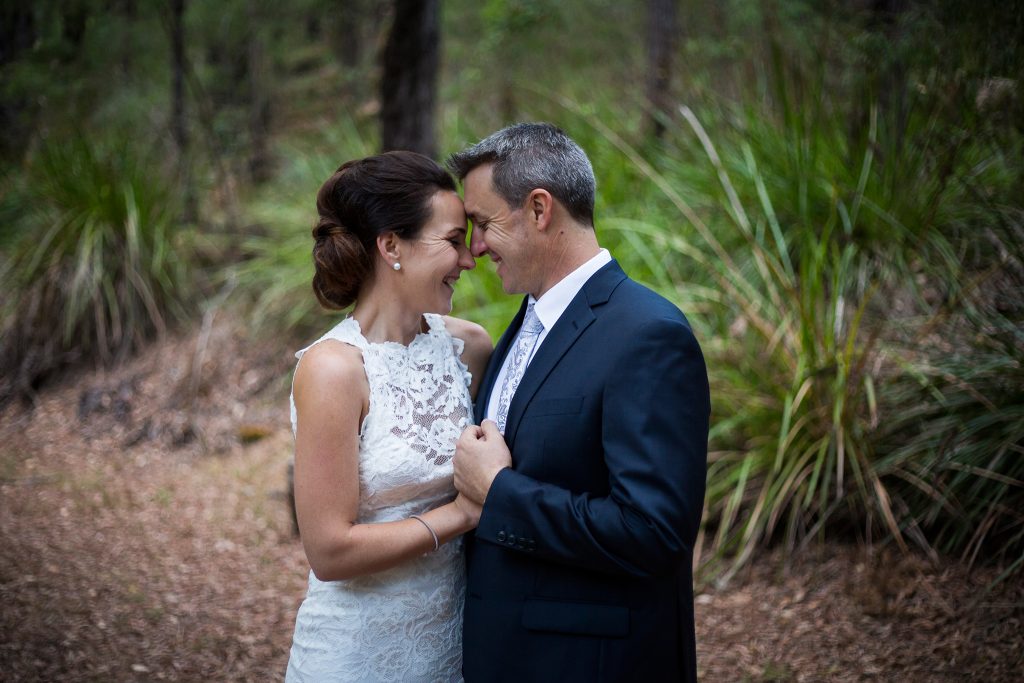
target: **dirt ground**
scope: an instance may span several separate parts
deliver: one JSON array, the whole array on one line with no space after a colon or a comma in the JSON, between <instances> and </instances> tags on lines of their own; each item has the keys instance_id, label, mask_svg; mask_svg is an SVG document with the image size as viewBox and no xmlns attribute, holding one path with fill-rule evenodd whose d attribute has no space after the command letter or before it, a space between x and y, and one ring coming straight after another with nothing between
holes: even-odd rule
<instances>
[{"instance_id":1,"label":"dirt ground","mask_svg":"<svg viewBox=\"0 0 1024 683\"><path fill-rule=\"evenodd\" d=\"M15 405L0 415L0 680L9 681L281 680L284 672L295 614L304 592L307 567L300 542L293 533L285 495L286 467L291 445L286 394L293 360L281 341L254 343L240 325L222 322L155 346L116 372L82 372L43 392L32 411ZM933 561L831 544L793 559L776 552L761 556L727 587L704 586L696 597L699 667L702 681L1024 681L1024 587L1019 577L985 590L1000 572L995 566L970 571L956 560Z\"/></svg>"}]
</instances>

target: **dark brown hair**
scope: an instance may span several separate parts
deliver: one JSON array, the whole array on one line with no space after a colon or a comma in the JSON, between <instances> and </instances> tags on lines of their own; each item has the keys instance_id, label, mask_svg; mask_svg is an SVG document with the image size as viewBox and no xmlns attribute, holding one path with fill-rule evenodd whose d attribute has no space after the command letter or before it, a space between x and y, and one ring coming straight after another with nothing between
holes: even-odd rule
<instances>
[{"instance_id":1,"label":"dark brown hair","mask_svg":"<svg viewBox=\"0 0 1024 683\"><path fill-rule=\"evenodd\" d=\"M451 176L433 160L415 152L395 151L346 162L322 185L317 195L318 220L312 232L315 242L313 249L315 272L312 284L315 295L323 306L330 309L345 309L354 302L361 286L374 271L377 236L392 232L404 239L415 239L431 215L430 201L439 190L455 191L456 185Z\"/></svg>"}]
</instances>

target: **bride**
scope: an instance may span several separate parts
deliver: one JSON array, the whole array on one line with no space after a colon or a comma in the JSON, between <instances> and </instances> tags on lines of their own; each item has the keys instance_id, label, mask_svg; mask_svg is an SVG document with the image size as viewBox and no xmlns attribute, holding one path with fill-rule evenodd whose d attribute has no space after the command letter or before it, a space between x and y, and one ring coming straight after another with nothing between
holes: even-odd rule
<instances>
[{"instance_id":1,"label":"bride","mask_svg":"<svg viewBox=\"0 0 1024 683\"><path fill-rule=\"evenodd\" d=\"M461 668L461 628L464 576L460 535L476 527L481 509L454 490L452 460L457 438L472 419L471 400L493 346L481 326L449 317L454 282L475 263L466 245L466 217L452 178L432 160L412 152L392 152L346 163L323 184L317 196L318 223L313 231L314 292L323 306L340 310L356 303L349 316L312 345L299 352L292 393L292 421L295 438L295 499L302 541L311 569L307 594L298 612L286 681L459 681Z\"/></svg>"}]
</instances>

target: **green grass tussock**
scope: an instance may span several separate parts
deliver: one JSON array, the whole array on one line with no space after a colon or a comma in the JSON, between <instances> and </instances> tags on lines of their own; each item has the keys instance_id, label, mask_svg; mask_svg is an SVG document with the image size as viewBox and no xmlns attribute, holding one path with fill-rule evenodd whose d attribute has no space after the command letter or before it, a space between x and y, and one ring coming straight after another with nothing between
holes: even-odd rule
<instances>
[{"instance_id":1,"label":"green grass tussock","mask_svg":"<svg viewBox=\"0 0 1024 683\"><path fill-rule=\"evenodd\" d=\"M90 359L111 364L192 311L192 272L194 259L189 249L189 230L174 223L177 207L171 186L128 145L109 146L79 137L45 144L29 158L21 174L13 177L0 202L4 225L5 258L0 266L0 287L4 292L0 353L0 403L17 396L29 396L41 380L68 364Z\"/></svg>"}]
</instances>

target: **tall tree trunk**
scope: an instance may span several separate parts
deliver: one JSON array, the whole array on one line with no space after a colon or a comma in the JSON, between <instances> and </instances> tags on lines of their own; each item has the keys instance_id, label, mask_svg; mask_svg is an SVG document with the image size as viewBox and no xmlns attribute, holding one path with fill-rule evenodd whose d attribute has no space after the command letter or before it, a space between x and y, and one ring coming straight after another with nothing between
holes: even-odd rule
<instances>
[{"instance_id":1,"label":"tall tree trunk","mask_svg":"<svg viewBox=\"0 0 1024 683\"><path fill-rule=\"evenodd\" d=\"M665 130L664 119L671 116L672 100L671 95L672 63L678 40L678 14L675 0L647 0L647 53L646 98L649 107L647 129L654 138L660 139Z\"/></svg>"},{"instance_id":2,"label":"tall tree trunk","mask_svg":"<svg viewBox=\"0 0 1024 683\"><path fill-rule=\"evenodd\" d=\"M383 54L383 72L381 84L381 125L383 150L407 149L433 157L437 154L434 127L438 68L440 51L439 0L395 0L393 22Z\"/></svg>"},{"instance_id":3,"label":"tall tree trunk","mask_svg":"<svg viewBox=\"0 0 1024 683\"><path fill-rule=\"evenodd\" d=\"M35 42L36 34L33 8L29 4L12 3L0 11L0 67L15 60L20 54L29 50Z\"/></svg>"},{"instance_id":4,"label":"tall tree trunk","mask_svg":"<svg viewBox=\"0 0 1024 683\"><path fill-rule=\"evenodd\" d=\"M183 19L185 10L185 0L170 0L171 8L172 85L172 108L171 127L178 154L179 171L184 195L184 221L195 221L198 213L191 180L189 150L189 135L186 121L184 84L186 72Z\"/></svg>"},{"instance_id":5,"label":"tall tree trunk","mask_svg":"<svg viewBox=\"0 0 1024 683\"><path fill-rule=\"evenodd\" d=\"M335 11L331 13L326 29L326 38L334 56L341 67L341 88L338 94L345 105L355 108L359 106L358 102L369 98L377 103L377 93L368 91L365 75L365 69L360 68L364 62L366 53L375 42L369 39L371 21L376 22L377 15L381 13L380 5L386 15L389 4L381 2L374 2L372 8L368 0L343 0L336 3ZM377 50L378 55L383 48Z\"/></svg>"},{"instance_id":6,"label":"tall tree trunk","mask_svg":"<svg viewBox=\"0 0 1024 683\"><path fill-rule=\"evenodd\" d=\"M901 136L907 122L909 110L906 94L907 78L907 67L899 51L894 51L894 56L879 75L878 92L880 108L891 111ZM896 45L902 37L900 33L900 22L909 8L909 0L875 0L872 8L876 27L882 30L891 44Z\"/></svg>"},{"instance_id":7,"label":"tall tree trunk","mask_svg":"<svg viewBox=\"0 0 1024 683\"><path fill-rule=\"evenodd\" d=\"M851 140L864 141L870 126L870 103L876 103L880 117L894 126L893 133L896 144L900 144L909 117L909 104L906 97L907 77L907 68L899 49L890 49L873 61L865 72L868 79L863 85L864 91L853 99L849 117L848 134ZM884 35L889 45L896 46L902 39L900 23L904 14L910 9L908 0L859 0L852 4L854 8L865 13L869 30Z\"/></svg>"},{"instance_id":8,"label":"tall tree trunk","mask_svg":"<svg viewBox=\"0 0 1024 683\"><path fill-rule=\"evenodd\" d=\"M92 10L89 3L84 0L71 0L57 4L61 7L60 15L63 38L72 48L65 52L63 59L67 62L74 61L79 58L82 45L89 26L89 21Z\"/></svg>"},{"instance_id":9,"label":"tall tree trunk","mask_svg":"<svg viewBox=\"0 0 1024 683\"><path fill-rule=\"evenodd\" d=\"M108 0L105 9L105 13L121 17L129 30L135 30L134 24L138 16L136 0ZM135 56L132 52L132 45L126 40L119 48L119 68L126 81L130 79Z\"/></svg>"},{"instance_id":10,"label":"tall tree trunk","mask_svg":"<svg viewBox=\"0 0 1024 683\"><path fill-rule=\"evenodd\" d=\"M19 154L24 150L30 137L31 121L34 117L35 106L26 95L16 95L0 91L0 155L5 156ZM9 63L14 61L23 53L31 49L36 40L36 29L32 7L28 4L10 3L0 14L0 69Z\"/></svg>"},{"instance_id":11,"label":"tall tree trunk","mask_svg":"<svg viewBox=\"0 0 1024 683\"><path fill-rule=\"evenodd\" d=\"M251 147L249 161L249 169L252 180L258 184L270 178L271 166L267 146L267 139L270 117L270 104L267 96L265 54L263 39L259 29L260 21L259 4L262 0L248 0L247 12L249 24L249 35L247 68L249 84L249 115Z\"/></svg>"},{"instance_id":12,"label":"tall tree trunk","mask_svg":"<svg viewBox=\"0 0 1024 683\"><path fill-rule=\"evenodd\" d=\"M362 52L362 32L363 24L362 19L365 12L364 3L358 0L342 0L337 7L336 22L335 29L332 33L332 40L335 51L343 66L348 69L353 69L358 66Z\"/></svg>"}]
</instances>

